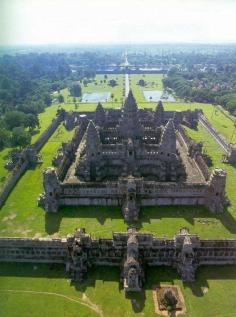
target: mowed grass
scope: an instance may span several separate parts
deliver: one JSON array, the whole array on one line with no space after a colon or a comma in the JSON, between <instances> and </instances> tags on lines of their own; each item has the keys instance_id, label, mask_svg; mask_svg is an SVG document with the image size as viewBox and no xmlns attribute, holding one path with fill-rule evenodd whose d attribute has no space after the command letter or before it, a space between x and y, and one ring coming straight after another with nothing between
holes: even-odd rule
<instances>
[{"instance_id":1,"label":"mowed grass","mask_svg":"<svg viewBox=\"0 0 236 317\"><path fill-rule=\"evenodd\" d=\"M66 278L65 268L60 265L55 265L51 269L49 265L16 264L7 264L1 263L0 268L0 316L17 317L25 316L29 317L58 315L56 316L78 316L83 317L87 316L91 317L96 316L111 317L127 317L142 316L153 317L158 316L154 310L153 292L152 288L159 283L163 283L179 285L184 296L187 311L184 317L234 317L236 309L235 295L236 289L236 267L203 267L198 269L197 274L197 281L193 283L183 283L174 269L165 267L155 268L147 268L146 273L146 279L143 290L140 294L136 294L125 296L120 279L120 272L119 268L104 267L90 269L84 282L71 285L68 278ZM83 306L83 303L98 310L98 313L88 307ZM34 292L36 293L27 293L23 291ZM61 298L59 295L67 296ZM50 294L43 293L48 291Z\"/></svg>"},{"instance_id":2,"label":"mowed grass","mask_svg":"<svg viewBox=\"0 0 236 317\"><path fill-rule=\"evenodd\" d=\"M81 85L82 91L82 95L83 93L102 92L110 92L114 95L113 101L111 97L109 98L108 102L113 103L122 103L124 94L124 75L122 74L108 74L106 79L103 74L100 74L95 76L95 78L92 82L87 84L87 86L84 86L84 84L80 82L78 83ZM69 103L73 102L73 98L74 97L70 96L69 90L70 89L66 88L60 91L60 92L64 97L65 103ZM111 80L116 80L117 84L115 87L111 87L109 84L110 79ZM76 102L80 102L79 101L80 98L76 98Z\"/></svg>"},{"instance_id":3,"label":"mowed grass","mask_svg":"<svg viewBox=\"0 0 236 317\"><path fill-rule=\"evenodd\" d=\"M130 87L132 90L134 94L134 96L138 102L146 102L146 100L143 94L143 90L163 90L163 83L162 85L163 74L131 74L130 76L129 74ZM143 87L139 85L138 84L139 80L141 80L142 78L145 82L147 84Z\"/></svg>"}]
</instances>

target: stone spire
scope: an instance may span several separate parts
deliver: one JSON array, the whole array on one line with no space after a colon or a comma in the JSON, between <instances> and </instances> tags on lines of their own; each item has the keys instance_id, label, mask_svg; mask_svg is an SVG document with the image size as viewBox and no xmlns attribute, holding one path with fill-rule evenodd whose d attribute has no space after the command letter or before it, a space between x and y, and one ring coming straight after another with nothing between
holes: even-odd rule
<instances>
[{"instance_id":1,"label":"stone spire","mask_svg":"<svg viewBox=\"0 0 236 317\"><path fill-rule=\"evenodd\" d=\"M95 111L95 121L96 125L100 126L104 124L105 120L105 111L101 103L99 102L97 105L97 107Z\"/></svg>"},{"instance_id":2,"label":"stone spire","mask_svg":"<svg viewBox=\"0 0 236 317\"><path fill-rule=\"evenodd\" d=\"M173 119L170 119L164 128L163 132L162 133L160 146L162 151L166 152L167 153L176 153L176 134Z\"/></svg>"},{"instance_id":3,"label":"stone spire","mask_svg":"<svg viewBox=\"0 0 236 317\"><path fill-rule=\"evenodd\" d=\"M138 109L136 101L131 90L130 90L128 95L125 101L122 111L122 116L120 122L120 135L125 138L138 138L142 136L142 127L139 121L138 116Z\"/></svg>"},{"instance_id":4,"label":"stone spire","mask_svg":"<svg viewBox=\"0 0 236 317\"><path fill-rule=\"evenodd\" d=\"M97 129L95 126L93 121L91 120L90 119L88 126L81 142L81 143L83 150L84 151L85 151L87 156L90 156L95 157L101 143L99 134Z\"/></svg>"},{"instance_id":5,"label":"stone spire","mask_svg":"<svg viewBox=\"0 0 236 317\"><path fill-rule=\"evenodd\" d=\"M137 111L138 108L137 105L135 98L134 98L132 90L129 90L128 96L126 98L124 104L124 111L132 112Z\"/></svg>"},{"instance_id":6,"label":"stone spire","mask_svg":"<svg viewBox=\"0 0 236 317\"><path fill-rule=\"evenodd\" d=\"M163 101L159 101L156 107L154 116L156 125L159 126L161 126L164 122L164 108L162 102Z\"/></svg>"}]
</instances>

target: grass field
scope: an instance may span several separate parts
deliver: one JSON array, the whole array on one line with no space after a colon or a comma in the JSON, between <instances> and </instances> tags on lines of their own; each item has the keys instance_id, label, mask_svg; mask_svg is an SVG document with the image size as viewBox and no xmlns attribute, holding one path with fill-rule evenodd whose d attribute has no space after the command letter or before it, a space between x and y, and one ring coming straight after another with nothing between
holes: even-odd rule
<instances>
[{"instance_id":1,"label":"grass field","mask_svg":"<svg viewBox=\"0 0 236 317\"><path fill-rule=\"evenodd\" d=\"M236 275L236 268L220 267L208 267L200 268L197 272L197 281L194 283L183 283L174 269L166 268L151 268L147 269L147 279L144 285L144 291L140 294L135 294L126 298L121 284L119 284L119 276L120 272L118 268L111 268L101 267L89 271L86 281L79 284L71 285L65 274L63 266L54 266L52 270L48 265L16 264L7 264L1 263L0 268L0 317L15 317L48 316L69 317L73 316L86 317L100 316L105 317L129 317L140 316L155 317L153 297L152 289L155 284L162 283L175 284L179 285L183 293L185 299L187 310L185 317L235 317L236 304L235 299L236 285L235 281Z\"/></svg>"},{"instance_id":2,"label":"grass field","mask_svg":"<svg viewBox=\"0 0 236 317\"><path fill-rule=\"evenodd\" d=\"M163 76L162 74L133 74L129 75L130 84L130 88L131 88L134 94L134 96L137 100L139 102L146 102L145 98L143 94L143 90L163 90L163 86L162 82ZM140 79L143 79L145 82L147 84L143 87L137 84Z\"/></svg>"},{"instance_id":3,"label":"grass field","mask_svg":"<svg viewBox=\"0 0 236 317\"><path fill-rule=\"evenodd\" d=\"M124 79L124 75L118 74L112 75L114 74L108 75L107 74L107 79L104 78L104 75L100 74L102 75L96 75L94 81L90 83L86 86L83 85L83 83L80 83L82 89L82 93L99 92L110 92L114 95L113 102L116 103L122 103L123 99ZM70 103L73 102L73 97L70 96L68 87L60 91L60 94L62 94L66 103ZM115 87L111 87L108 82L113 79L117 81L117 85ZM112 102L112 98L109 98L108 102ZM77 103L79 100L79 98L76 98ZM106 80L105 84L104 80Z\"/></svg>"}]
</instances>

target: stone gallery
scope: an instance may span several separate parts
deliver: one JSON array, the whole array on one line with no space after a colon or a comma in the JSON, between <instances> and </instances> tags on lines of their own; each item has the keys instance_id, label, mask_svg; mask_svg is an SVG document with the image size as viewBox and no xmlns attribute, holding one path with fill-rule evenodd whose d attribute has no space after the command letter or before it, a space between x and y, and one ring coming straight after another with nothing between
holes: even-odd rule
<instances>
[{"instance_id":1,"label":"stone gallery","mask_svg":"<svg viewBox=\"0 0 236 317\"><path fill-rule=\"evenodd\" d=\"M93 239L82 229L77 230L73 235L61 239L57 238L37 238L33 239L27 238L0 238L0 261L9 262L57 263L65 265L66 271L70 273L72 281L81 281L90 268L96 266L115 266L121 268L121 279L125 292L137 292L141 291L145 277L145 268L149 266L167 266L176 268L183 281L192 283L195 279L195 272L199 266L210 265L236 265L236 240L231 239L219 240L206 240L200 239L196 234L190 234L186 228L182 228L173 239L162 238L156 237L149 233L145 233L137 232L134 228L130 228L127 233L113 233L113 239Z\"/></svg>"},{"instance_id":2,"label":"stone gallery","mask_svg":"<svg viewBox=\"0 0 236 317\"><path fill-rule=\"evenodd\" d=\"M226 173L221 169L215 169L211 173L207 165L209 158L202 152L202 145L195 142L188 137L183 126L191 128L196 128L201 110L187 111L165 111L160 101L154 111L149 109L139 109L131 91L130 91L121 109L111 109L105 110L99 103L95 112L81 114L77 112L65 113L64 124L69 129L76 127L74 136L69 143L63 144L54 159L54 168L50 167L44 171L44 193L40 195L38 202L47 212L57 212L60 206L96 205L101 206L120 206L125 220L133 221L138 219L140 207L149 206L174 205L201 205L206 206L213 212L222 212L228 201L225 195L225 187Z\"/></svg>"}]
</instances>

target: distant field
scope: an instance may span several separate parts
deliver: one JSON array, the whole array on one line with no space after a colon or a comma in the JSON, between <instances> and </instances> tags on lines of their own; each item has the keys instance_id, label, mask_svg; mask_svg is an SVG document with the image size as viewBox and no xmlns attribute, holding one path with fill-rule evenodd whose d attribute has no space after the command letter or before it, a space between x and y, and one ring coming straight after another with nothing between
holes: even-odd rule
<instances>
[{"instance_id":1,"label":"distant field","mask_svg":"<svg viewBox=\"0 0 236 317\"><path fill-rule=\"evenodd\" d=\"M110 75L107 75L107 79L102 75L96 75L95 79L90 84L89 82L87 86L84 86L82 82L78 82L80 83L82 89L82 93L101 92L110 92L114 97L112 100L111 96L108 100L108 102L115 103L122 103L123 99L124 79L124 75L118 74L112 75L114 74ZM64 96L65 102L65 103L69 103L73 102L73 97L70 96L68 88L63 89L59 92ZM117 81L117 85L115 87L111 87L108 82L113 79ZM79 101L80 98L76 98L76 102L80 102Z\"/></svg>"},{"instance_id":2,"label":"distant field","mask_svg":"<svg viewBox=\"0 0 236 317\"><path fill-rule=\"evenodd\" d=\"M162 74L131 74L130 76L129 74L130 83L130 87L133 91L134 95L137 100L137 102L146 102L145 98L143 94L143 90L163 90L162 78L163 79L164 78ZM139 84L138 86L138 82L141 78L142 79L145 81L146 85L143 87L142 88Z\"/></svg>"}]
</instances>

